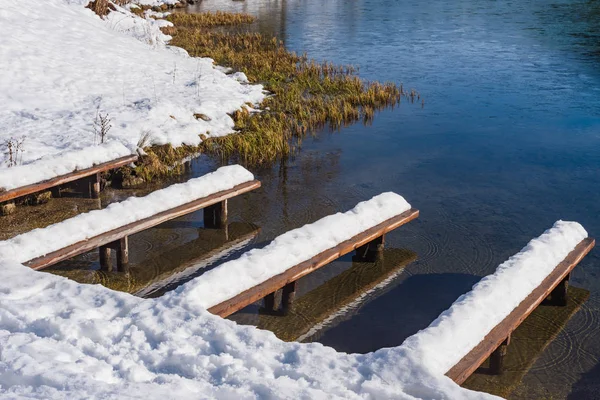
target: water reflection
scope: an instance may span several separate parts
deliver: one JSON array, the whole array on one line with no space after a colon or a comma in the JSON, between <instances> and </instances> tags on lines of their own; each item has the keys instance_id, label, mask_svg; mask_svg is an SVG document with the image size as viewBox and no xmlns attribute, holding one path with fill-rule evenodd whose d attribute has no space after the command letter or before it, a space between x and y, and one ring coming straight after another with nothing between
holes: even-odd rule
<instances>
[{"instance_id":1,"label":"water reflection","mask_svg":"<svg viewBox=\"0 0 600 400\"><path fill-rule=\"evenodd\" d=\"M350 268L331 279L297 299L286 316L261 314L258 323L258 328L270 330L275 333L280 339L288 341L311 341L318 340L321 331L337 324L341 320L357 312L359 308L372 299L378 296L391 286L407 264L414 261L417 256L414 252L408 250L394 249L385 249L383 258L374 263L358 262L353 262Z\"/></svg>"},{"instance_id":2,"label":"water reflection","mask_svg":"<svg viewBox=\"0 0 600 400\"><path fill-rule=\"evenodd\" d=\"M199 275L212 266L241 252L258 234L260 230L256 225L245 223L233 222L225 229L206 229L200 228L190 229L188 225L175 220L172 224L161 224L158 229L154 229L130 236L130 247L131 255L129 267L126 272L108 272L97 269L98 263L97 252L91 252L83 256L56 265L44 271L70 278L82 283L101 284L112 289L131 293L144 297L155 297L182 284Z\"/></svg>"}]
</instances>

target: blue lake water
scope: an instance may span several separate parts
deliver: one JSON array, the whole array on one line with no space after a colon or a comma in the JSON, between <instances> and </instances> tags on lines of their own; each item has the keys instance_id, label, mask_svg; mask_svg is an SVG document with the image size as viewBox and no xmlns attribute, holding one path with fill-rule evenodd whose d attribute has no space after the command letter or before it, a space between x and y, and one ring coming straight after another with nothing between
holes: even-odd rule
<instances>
[{"instance_id":1,"label":"blue lake water","mask_svg":"<svg viewBox=\"0 0 600 400\"><path fill-rule=\"evenodd\" d=\"M286 230L349 207L382 191L397 191L422 212L420 219L390 235L388 246L413 249L420 257L393 284L312 338L341 351L364 352L400 344L406 337L424 327L476 281L560 219L580 221L592 236L600 237L600 1L535 0L503 1L466 0L417 2L361 0L246 1L240 2L205 0L190 11L223 10L249 12L259 17L256 30L279 36L289 49L307 53L312 58L359 66L363 79L402 82L406 88L416 88L426 101L424 106L403 103L399 108L378 113L372 126L354 125L335 133L324 132L305 142L302 150L294 159L271 168L254 170L265 186L261 193L250 196L249 203L233 203L232 217L261 225L260 245ZM591 291L590 299L542 354L512 397L517 398L597 398L600 388L600 251L595 250L575 269L571 284ZM323 271L310 276L303 285L309 288L349 266L346 258Z\"/></svg>"}]
</instances>

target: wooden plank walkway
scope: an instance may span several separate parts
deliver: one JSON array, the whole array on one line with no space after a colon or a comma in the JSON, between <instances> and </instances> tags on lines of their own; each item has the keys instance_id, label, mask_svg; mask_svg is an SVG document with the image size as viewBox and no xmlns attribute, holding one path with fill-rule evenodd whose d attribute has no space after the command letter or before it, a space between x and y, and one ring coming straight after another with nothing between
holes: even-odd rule
<instances>
[{"instance_id":1,"label":"wooden plank walkway","mask_svg":"<svg viewBox=\"0 0 600 400\"><path fill-rule=\"evenodd\" d=\"M293 267L227 300L208 309L211 313L225 317L255 302L264 298L266 309L275 309L275 292L283 287L282 300L282 309L290 306L294 299L297 280L342 256L356 250L357 257L367 260L372 260L383 251L385 234L417 218L420 212L415 209L410 209L375 226Z\"/></svg>"},{"instance_id":2,"label":"wooden plank walkway","mask_svg":"<svg viewBox=\"0 0 600 400\"><path fill-rule=\"evenodd\" d=\"M568 255L542 282L539 286L535 289L499 324L488 333L486 337L445 374L460 385L487 359L490 358L490 373L502 373L503 358L506 354L512 332L527 318L536 307L549 296L552 302L557 305L566 305L569 275L574 268L591 250L595 244L595 240L591 238L586 238L575 247Z\"/></svg>"},{"instance_id":3,"label":"wooden plank walkway","mask_svg":"<svg viewBox=\"0 0 600 400\"><path fill-rule=\"evenodd\" d=\"M104 269L111 270L110 249L117 250L117 269L124 269L128 262L128 236L153 227L167 221L204 208L205 221L208 221L207 227L213 228L223 226L227 223L227 199L253 190L261 186L260 181L254 180L237 185L229 190L221 191L149 217L120 227L45 255L25 262L24 264L34 269L42 269L59 262L100 247L100 262Z\"/></svg>"},{"instance_id":4,"label":"wooden plank walkway","mask_svg":"<svg viewBox=\"0 0 600 400\"><path fill-rule=\"evenodd\" d=\"M63 175L44 181L5 191L0 191L0 203L8 202L19 198L46 190L54 188L61 185L92 176L93 180L90 184L90 191L92 196L97 196L100 192L100 174L109 170L116 169L134 162L138 159L138 155L130 155L84 169Z\"/></svg>"}]
</instances>

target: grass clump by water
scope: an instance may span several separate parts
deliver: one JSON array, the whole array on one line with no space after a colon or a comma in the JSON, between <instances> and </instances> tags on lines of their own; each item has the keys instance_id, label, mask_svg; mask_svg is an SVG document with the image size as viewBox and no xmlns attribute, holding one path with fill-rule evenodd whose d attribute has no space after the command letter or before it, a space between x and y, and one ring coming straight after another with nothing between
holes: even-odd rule
<instances>
[{"instance_id":1,"label":"grass clump by water","mask_svg":"<svg viewBox=\"0 0 600 400\"><path fill-rule=\"evenodd\" d=\"M286 50L282 41L258 33L217 31L214 27L252 23L255 19L247 14L215 13L185 14L181 13L172 14L168 18L176 27L168 33L173 35L172 45L184 48L193 56L213 58L216 63L245 73L251 82L265 84L265 89L272 93L261 105L261 113L250 112L247 107L232 114L238 134L205 140L201 146L203 151L221 156L226 159L233 157L250 164L265 163L290 154L298 147L304 136L326 126L335 130L358 121L370 124L377 110L398 105L403 98L413 102L420 100L419 94L413 90L407 91L400 85L390 83L366 82L358 77L356 69L351 66L340 66L327 62L322 63Z\"/></svg>"}]
</instances>

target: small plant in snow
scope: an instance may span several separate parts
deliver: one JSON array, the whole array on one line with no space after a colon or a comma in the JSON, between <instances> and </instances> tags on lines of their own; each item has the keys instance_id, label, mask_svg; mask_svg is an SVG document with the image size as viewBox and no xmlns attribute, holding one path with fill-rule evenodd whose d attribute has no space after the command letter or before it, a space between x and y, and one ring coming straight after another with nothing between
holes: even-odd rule
<instances>
[{"instance_id":1,"label":"small plant in snow","mask_svg":"<svg viewBox=\"0 0 600 400\"><path fill-rule=\"evenodd\" d=\"M141 130L139 141L138 139L137 147L142 149L149 146L151 143L151 131L149 130L143 130L142 132Z\"/></svg>"},{"instance_id":2,"label":"small plant in snow","mask_svg":"<svg viewBox=\"0 0 600 400\"><path fill-rule=\"evenodd\" d=\"M17 165L22 162L23 146L25 139L24 137L18 139L12 138L8 139L5 143L6 149L7 147L6 154L8 157L8 167L12 167Z\"/></svg>"},{"instance_id":3,"label":"small plant in snow","mask_svg":"<svg viewBox=\"0 0 600 400\"><path fill-rule=\"evenodd\" d=\"M95 144L102 143L104 143L107 135L109 131L112 127L111 123L110 125L111 120L108 113L102 115L99 107L98 107L95 119L93 125L94 136L94 140Z\"/></svg>"}]
</instances>

